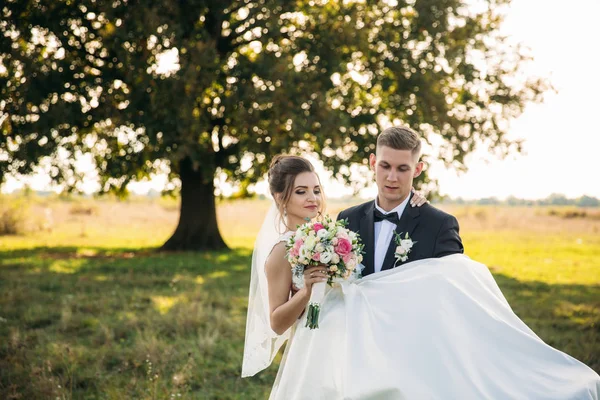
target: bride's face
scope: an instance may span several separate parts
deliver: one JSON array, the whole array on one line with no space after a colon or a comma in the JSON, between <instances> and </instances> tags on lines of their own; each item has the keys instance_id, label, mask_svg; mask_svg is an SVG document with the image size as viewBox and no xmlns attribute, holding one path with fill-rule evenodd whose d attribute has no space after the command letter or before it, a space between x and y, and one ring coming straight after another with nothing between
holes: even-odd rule
<instances>
[{"instance_id":1,"label":"bride's face","mask_svg":"<svg viewBox=\"0 0 600 400\"><path fill-rule=\"evenodd\" d=\"M288 220L292 226L304 223L305 218L313 219L317 216L321 206L321 189L319 180L316 174L312 172L304 172L296 176L291 195L286 205Z\"/></svg>"}]
</instances>

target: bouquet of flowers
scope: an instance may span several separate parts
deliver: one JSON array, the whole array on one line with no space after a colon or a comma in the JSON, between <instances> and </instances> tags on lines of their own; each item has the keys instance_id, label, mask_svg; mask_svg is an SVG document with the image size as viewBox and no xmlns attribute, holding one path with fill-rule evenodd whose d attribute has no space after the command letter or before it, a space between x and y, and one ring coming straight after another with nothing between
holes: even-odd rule
<instances>
[{"instance_id":1,"label":"bouquet of flowers","mask_svg":"<svg viewBox=\"0 0 600 400\"><path fill-rule=\"evenodd\" d=\"M322 222L308 222L298 227L297 232L287 241L287 259L292 266L292 272L296 286L303 285L304 269L313 266L326 266L328 275L327 284L332 285L334 281L347 280L360 276L363 246L357 233L346 229L347 221L343 220L333 221L329 216L325 216ZM312 329L318 328L318 322L320 310L320 303L324 296L325 290L325 281L313 285L311 296L307 313L307 321L306 326Z\"/></svg>"}]
</instances>

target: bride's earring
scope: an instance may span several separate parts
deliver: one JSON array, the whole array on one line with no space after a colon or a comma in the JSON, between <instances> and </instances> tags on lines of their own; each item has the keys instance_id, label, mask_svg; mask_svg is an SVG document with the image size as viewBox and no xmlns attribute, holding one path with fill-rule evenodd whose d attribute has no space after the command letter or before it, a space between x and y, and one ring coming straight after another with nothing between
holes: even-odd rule
<instances>
[{"instance_id":1,"label":"bride's earring","mask_svg":"<svg viewBox=\"0 0 600 400\"><path fill-rule=\"evenodd\" d=\"M284 207L284 214L283 212L284 217L287 217L287 209L288 208Z\"/></svg>"}]
</instances>

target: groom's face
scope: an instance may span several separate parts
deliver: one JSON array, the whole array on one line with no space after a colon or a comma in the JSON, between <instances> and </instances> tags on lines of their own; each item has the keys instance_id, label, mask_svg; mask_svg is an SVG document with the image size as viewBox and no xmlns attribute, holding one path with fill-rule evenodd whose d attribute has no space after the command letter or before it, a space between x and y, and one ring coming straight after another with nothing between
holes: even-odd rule
<instances>
[{"instance_id":1,"label":"groom's face","mask_svg":"<svg viewBox=\"0 0 600 400\"><path fill-rule=\"evenodd\" d=\"M376 182L378 189L378 200L379 206L388 211L394 208L404 201L410 193L414 178L420 175L423 168L423 163L419 161L410 150L399 150L384 146L378 146L375 154L370 154L370 167L375 172Z\"/></svg>"}]
</instances>

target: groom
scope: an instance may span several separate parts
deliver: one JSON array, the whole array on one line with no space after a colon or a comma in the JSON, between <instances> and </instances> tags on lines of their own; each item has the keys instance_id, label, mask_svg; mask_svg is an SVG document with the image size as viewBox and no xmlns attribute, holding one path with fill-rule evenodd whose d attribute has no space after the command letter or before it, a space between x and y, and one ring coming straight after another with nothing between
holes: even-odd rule
<instances>
[{"instance_id":1,"label":"groom","mask_svg":"<svg viewBox=\"0 0 600 400\"><path fill-rule=\"evenodd\" d=\"M463 253L464 249L459 234L459 226L456 218L428 204L415 208L409 205L413 180L421 174L424 164L420 162L421 142L417 134L409 128L401 127L392 127L381 132L377 139L376 153L370 155L369 164L375 175L378 192L377 199L339 212L338 219L348 219L348 229L359 233L364 245L363 276L389 269L407 262L426 258L439 257L457 253ZM403 240L406 234L414 243L405 262L396 262L395 253L397 246L394 233L400 234Z\"/></svg>"}]
</instances>

